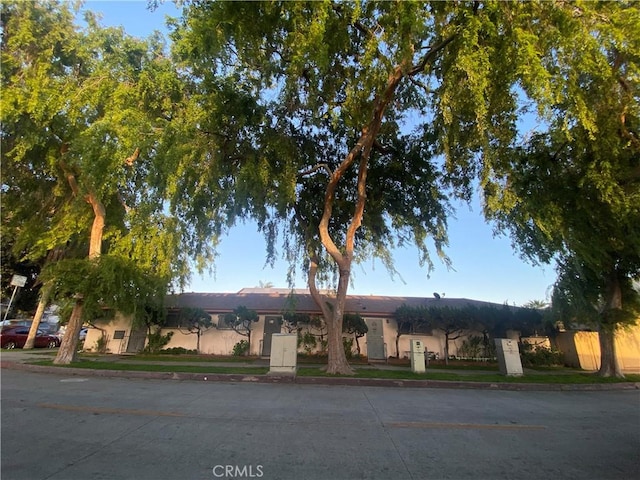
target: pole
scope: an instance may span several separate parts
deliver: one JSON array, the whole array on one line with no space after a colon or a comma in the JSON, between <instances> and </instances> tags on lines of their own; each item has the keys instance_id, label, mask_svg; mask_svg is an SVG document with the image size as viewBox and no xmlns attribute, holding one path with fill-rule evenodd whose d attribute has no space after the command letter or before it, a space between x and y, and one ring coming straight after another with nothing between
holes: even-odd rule
<instances>
[{"instance_id":1,"label":"pole","mask_svg":"<svg viewBox=\"0 0 640 480\"><path fill-rule=\"evenodd\" d=\"M9 304L4 316L3 321L6 320L16 293L18 286L14 286L14 288Z\"/></svg>"}]
</instances>

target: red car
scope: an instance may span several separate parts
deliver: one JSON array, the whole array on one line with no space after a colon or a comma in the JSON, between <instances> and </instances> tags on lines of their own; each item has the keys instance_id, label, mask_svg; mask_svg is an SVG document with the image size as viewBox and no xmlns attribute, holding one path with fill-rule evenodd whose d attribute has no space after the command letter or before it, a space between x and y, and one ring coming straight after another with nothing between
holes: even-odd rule
<instances>
[{"instance_id":1,"label":"red car","mask_svg":"<svg viewBox=\"0 0 640 480\"><path fill-rule=\"evenodd\" d=\"M22 348L26 342L29 331L29 326L14 326L12 327L3 327L0 333L0 344L1 348L6 349ZM60 346L60 339L54 336L45 334L42 331L38 330L35 340L34 345L37 348L54 348Z\"/></svg>"}]
</instances>

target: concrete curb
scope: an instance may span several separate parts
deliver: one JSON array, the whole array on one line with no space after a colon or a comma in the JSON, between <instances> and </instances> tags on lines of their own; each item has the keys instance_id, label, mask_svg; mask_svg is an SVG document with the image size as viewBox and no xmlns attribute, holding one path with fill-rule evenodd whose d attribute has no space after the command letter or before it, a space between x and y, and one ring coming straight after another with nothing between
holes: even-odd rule
<instances>
[{"instance_id":1,"label":"concrete curb","mask_svg":"<svg viewBox=\"0 0 640 480\"><path fill-rule=\"evenodd\" d=\"M316 385L363 386L418 388L479 389L514 391L595 391L640 390L640 382L629 382L594 384L557 384L474 382L456 381L422 380L408 380L338 377L307 377L271 375L217 374L178 372L156 372L88 369L68 367L55 367L36 365L10 361L1 361L0 368L61 375L105 377L118 378L217 382L240 383L250 383Z\"/></svg>"}]
</instances>

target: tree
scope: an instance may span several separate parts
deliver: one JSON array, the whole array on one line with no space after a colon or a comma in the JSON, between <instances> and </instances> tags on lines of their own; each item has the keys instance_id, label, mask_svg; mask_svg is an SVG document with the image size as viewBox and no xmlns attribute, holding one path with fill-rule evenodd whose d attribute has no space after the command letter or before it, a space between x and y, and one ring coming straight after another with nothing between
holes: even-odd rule
<instances>
[{"instance_id":1,"label":"tree","mask_svg":"<svg viewBox=\"0 0 640 480\"><path fill-rule=\"evenodd\" d=\"M368 331L368 327L366 323L360 314L356 313L348 313L344 315L343 322L343 332L354 336L355 341L358 355L361 355L361 348L359 344L359 338L362 338Z\"/></svg>"},{"instance_id":2,"label":"tree","mask_svg":"<svg viewBox=\"0 0 640 480\"><path fill-rule=\"evenodd\" d=\"M632 2L622 2L612 5L585 4L575 7L574 14L564 26L574 31L574 41L580 49L566 48L557 52L567 64L561 71L564 84L557 82L554 89L556 97L546 131L533 135L523 144L512 150L511 159L497 170L495 181L487 185L487 214L497 221L498 228L510 231L515 243L526 258L534 261L549 262L556 259L559 277L555 287L553 308L563 310L566 321L586 310L596 314L601 350L600 376L621 376L615 353L614 332L629 319L638 315L631 283L640 276L640 104L638 100L638 60L640 11ZM567 302L574 306L574 312L567 312Z\"/></svg>"},{"instance_id":3,"label":"tree","mask_svg":"<svg viewBox=\"0 0 640 480\"><path fill-rule=\"evenodd\" d=\"M427 309L423 307L411 307L407 305L402 305L395 310L394 315L397 325L397 330L395 343L396 351L396 358L400 359L399 348L399 340L401 335L410 334L414 334L425 327L429 328L429 317Z\"/></svg>"},{"instance_id":4,"label":"tree","mask_svg":"<svg viewBox=\"0 0 640 480\"><path fill-rule=\"evenodd\" d=\"M166 278L155 276L152 272L142 270L137 262L112 255L103 255L95 258L73 259L62 260L48 266L42 273L43 282L52 284L52 297L59 302L71 301L73 309L65 337L74 336L77 342L78 332L72 333L75 326L72 321L79 320L81 327L83 319L106 318L112 317L117 312L126 315L135 315L151 306L159 309L166 291ZM55 363L72 363L75 359L75 347L69 351L59 351ZM81 303L81 317L74 319L73 315L78 315L78 303ZM78 292L83 292L82 298L78 299ZM73 341L67 341L67 345L74 345Z\"/></svg>"},{"instance_id":5,"label":"tree","mask_svg":"<svg viewBox=\"0 0 640 480\"><path fill-rule=\"evenodd\" d=\"M547 301L538 299L528 300L524 305L523 303L523 307L533 309L540 309L538 310L544 309L549 307L549 303Z\"/></svg>"},{"instance_id":6,"label":"tree","mask_svg":"<svg viewBox=\"0 0 640 480\"><path fill-rule=\"evenodd\" d=\"M563 315L560 320L568 322L578 314L585 315L598 325L601 349L601 366L598 374L605 376L622 376L616 359L614 336L619 326L633 321L638 318L637 293L631 288L633 279L640 276L640 166L640 142L631 140L638 135L638 106L627 89L634 87L637 95L638 85L626 80L623 54L619 53L617 61L621 66L609 65L613 79L607 84L601 76L585 74L584 83L598 83L598 89L592 88L590 102L593 106L592 133L583 124L567 129L556 125L549 134L535 135L528 144L514 151L513 164L505 175L508 187L501 196L502 204L490 214L502 228L510 230L516 243L526 257L535 261L557 261L559 276L554 290L552 308ZM566 309L572 305L573 312Z\"/></svg>"},{"instance_id":7,"label":"tree","mask_svg":"<svg viewBox=\"0 0 640 480\"><path fill-rule=\"evenodd\" d=\"M247 352L251 352L251 336L253 324L254 323L258 322L259 318L257 312L244 306L238 306L233 313L226 314L224 318L225 323L233 329L237 333L243 336L246 336L248 344Z\"/></svg>"},{"instance_id":8,"label":"tree","mask_svg":"<svg viewBox=\"0 0 640 480\"><path fill-rule=\"evenodd\" d=\"M444 350L445 364L448 365L449 359L449 343L461 337L468 328L472 321L469 315L469 309L461 309L445 307L430 307L427 309L430 326L435 329L442 331L445 337Z\"/></svg>"},{"instance_id":9,"label":"tree","mask_svg":"<svg viewBox=\"0 0 640 480\"><path fill-rule=\"evenodd\" d=\"M200 353L200 339L203 333L214 326L210 315L200 308L183 308L180 312L179 320L180 324L179 328L182 333L185 333L182 328L186 328L187 332L186 334L195 334L197 337L196 349L197 353Z\"/></svg>"},{"instance_id":10,"label":"tree","mask_svg":"<svg viewBox=\"0 0 640 480\"><path fill-rule=\"evenodd\" d=\"M573 5L559 2L455 2L367 2L327 2L188 2L182 20L174 32L175 52L203 96L189 145L202 161L181 166L181 184L197 206L210 205L200 218L221 228L231 226L238 218L253 217L268 240L268 259L276 254L275 242L284 229L284 256L307 269L309 288L329 327L329 373L350 372L341 344L342 322L352 263L376 256L393 272L392 248L413 241L419 250L421 262L432 266L426 239L433 238L438 255L444 256L448 204L443 194L445 181L458 196L469 199L475 177L484 188L495 170L506 163L516 135L519 110L532 104L541 114L553 116L558 100L569 100L576 91L575 80L582 71L579 49L600 42L592 27L605 28L611 15L621 19L631 4L622 3ZM334 278L336 295L322 297L316 284ZM583 116L588 114L584 103L573 109Z\"/></svg>"},{"instance_id":11,"label":"tree","mask_svg":"<svg viewBox=\"0 0 640 480\"><path fill-rule=\"evenodd\" d=\"M5 300L11 298L14 288L10 283L13 275L20 275L27 278L27 282L24 287L19 289L12 305L12 311L9 318L13 318L13 311L32 311L36 308L38 293L40 289L37 283L37 278L42 266L39 263L29 260L24 259L20 260L21 255L15 254L12 250L13 243L8 235L5 235L4 228L2 230L2 241L0 245L1 253L1 259L0 264L2 284L1 295L3 302L3 308L0 315L3 319L5 314L4 306Z\"/></svg>"},{"instance_id":12,"label":"tree","mask_svg":"<svg viewBox=\"0 0 640 480\"><path fill-rule=\"evenodd\" d=\"M183 106L183 90L172 64L164 55L164 43L157 37L142 41L125 35L121 29L101 28L92 14L86 14L86 30L77 29L69 5L53 2L4 2L2 12L2 66L3 100L2 104L3 206L3 227L10 231L18 252L23 258L43 262L50 253L64 248L67 259L88 257L86 264L80 267L85 272L106 265L96 259L104 253L127 260L155 279L162 276L167 286L172 280L181 285L189 271L187 257L194 244L187 224L165 214L166 176L161 166L177 141L173 124ZM74 359L78 332L87 318L85 299L94 293L77 290L75 294L75 305L56 363L68 363ZM51 284L66 282L49 276ZM81 284L95 290L103 285ZM40 304L46 305L45 287ZM208 249L197 248L204 258ZM52 266L51 272L66 271ZM103 279L112 278L105 271Z\"/></svg>"}]
</instances>

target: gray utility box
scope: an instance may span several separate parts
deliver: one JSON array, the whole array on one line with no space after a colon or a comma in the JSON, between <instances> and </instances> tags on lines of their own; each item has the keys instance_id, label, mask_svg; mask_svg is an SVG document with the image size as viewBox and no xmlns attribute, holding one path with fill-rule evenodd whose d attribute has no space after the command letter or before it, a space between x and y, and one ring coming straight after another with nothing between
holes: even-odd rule
<instances>
[{"instance_id":1,"label":"gray utility box","mask_svg":"<svg viewBox=\"0 0 640 480\"><path fill-rule=\"evenodd\" d=\"M425 364L425 348L423 340L410 339L410 349L411 367L413 372L418 373L423 373L426 371Z\"/></svg>"},{"instance_id":2,"label":"gray utility box","mask_svg":"<svg viewBox=\"0 0 640 480\"><path fill-rule=\"evenodd\" d=\"M286 374L295 375L297 367L297 334L272 334L272 340L270 360L270 369L269 374Z\"/></svg>"},{"instance_id":3,"label":"gray utility box","mask_svg":"<svg viewBox=\"0 0 640 480\"><path fill-rule=\"evenodd\" d=\"M523 372L521 360L517 341L509 339L495 339L495 343L497 348L497 357L501 374L508 376L522 376Z\"/></svg>"}]
</instances>

